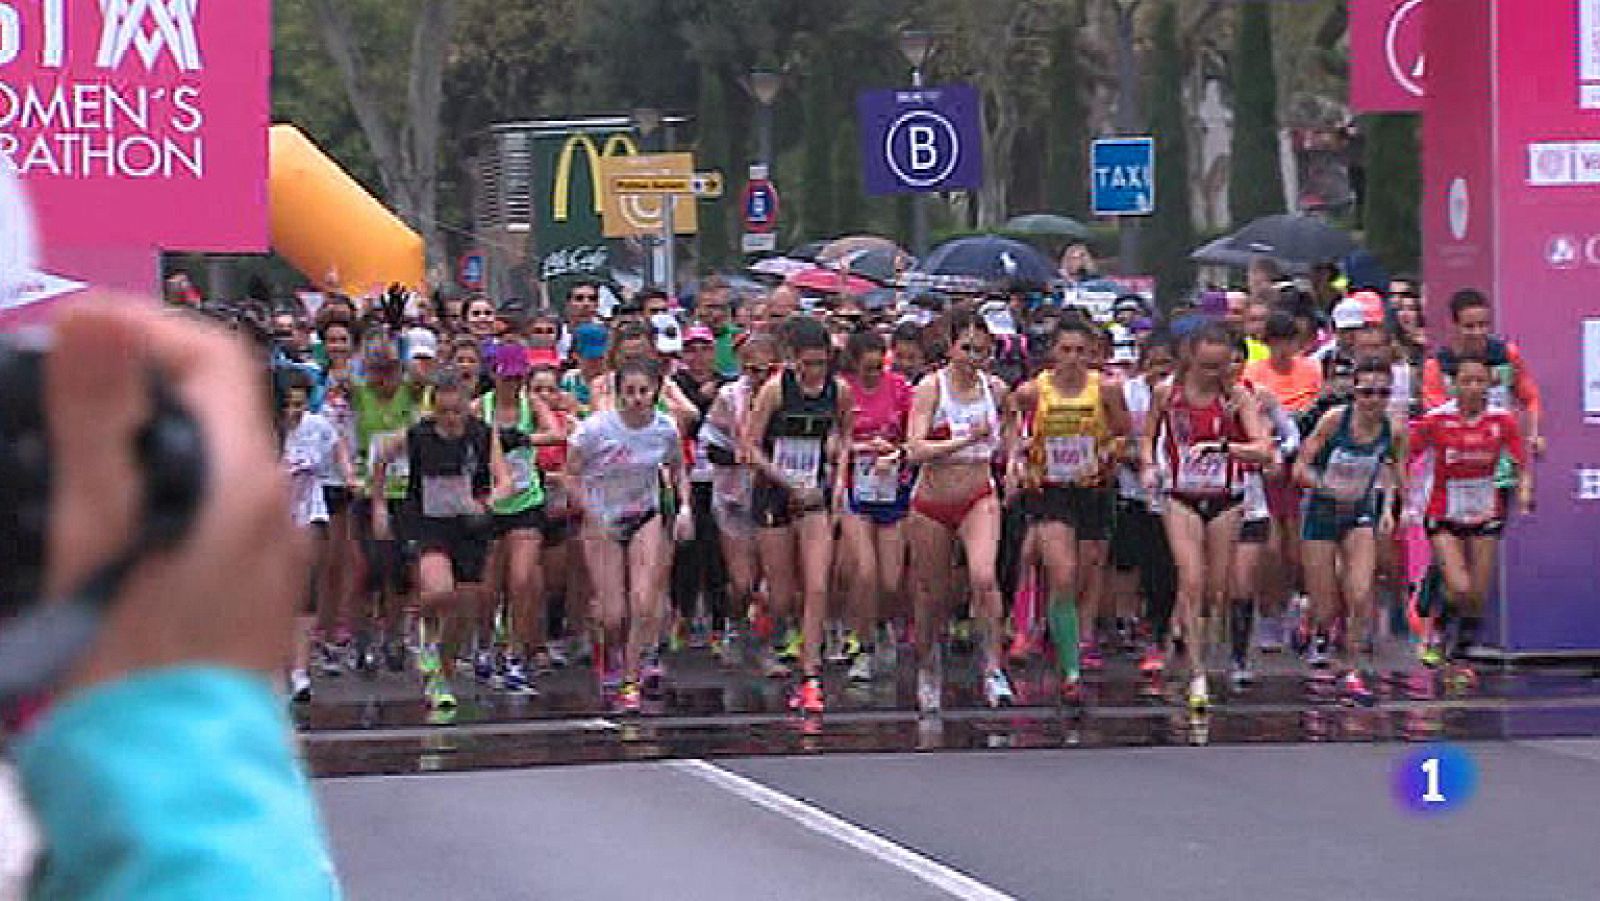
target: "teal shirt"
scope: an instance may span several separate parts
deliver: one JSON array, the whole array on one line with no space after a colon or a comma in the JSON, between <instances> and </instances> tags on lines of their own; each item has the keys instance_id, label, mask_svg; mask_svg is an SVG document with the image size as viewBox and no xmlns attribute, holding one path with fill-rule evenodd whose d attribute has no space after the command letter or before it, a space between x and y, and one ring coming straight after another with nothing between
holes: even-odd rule
<instances>
[{"instance_id":1,"label":"teal shirt","mask_svg":"<svg viewBox=\"0 0 1600 901\"><path fill-rule=\"evenodd\" d=\"M25 790L48 852L32 898L89 901L97 899L159 898L165 901L262 901L338 899L340 891L313 796L295 757L286 706L263 677L218 667L189 667L135 675L67 699L18 744L16 760Z\"/></svg>"}]
</instances>

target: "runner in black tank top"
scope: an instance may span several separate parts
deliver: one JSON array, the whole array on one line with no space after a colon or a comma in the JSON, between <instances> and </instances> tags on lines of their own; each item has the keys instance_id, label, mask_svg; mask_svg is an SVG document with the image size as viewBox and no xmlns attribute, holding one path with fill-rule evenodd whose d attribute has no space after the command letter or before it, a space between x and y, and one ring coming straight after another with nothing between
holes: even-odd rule
<instances>
[{"instance_id":1,"label":"runner in black tank top","mask_svg":"<svg viewBox=\"0 0 1600 901\"><path fill-rule=\"evenodd\" d=\"M754 399L744 438L746 452L757 474L752 506L757 524L761 566L767 577L771 613L780 626L789 626L797 590L803 594L802 628L798 636L784 628L784 657L800 657L805 678L791 699L791 705L806 714L820 714L824 708L821 680L821 647L832 568L833 522L829 511L840 504L848 443L839 437L850 435L854 403L850 390L831 370L829 335L816 320L794 318L784 326L791 360L779 378L769 379ZM768 675L788 676L787 666L770 653L766 662Z\"/></svg>"}]
</instances>

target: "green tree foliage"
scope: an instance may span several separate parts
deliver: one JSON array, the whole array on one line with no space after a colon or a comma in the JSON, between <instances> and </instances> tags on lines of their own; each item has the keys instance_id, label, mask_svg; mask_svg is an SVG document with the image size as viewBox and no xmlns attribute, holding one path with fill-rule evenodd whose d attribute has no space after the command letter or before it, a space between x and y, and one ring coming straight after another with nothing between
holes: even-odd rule
<instances>
[{"instance_id":1,"label":"green tree foliage","mask_svg":"<svg viewBox=\"0 0 1600 901\"><path fill-rule=\"evenodd\" d=\"M1272 48L1271 6L1265 3L1245 3L1238 6L1235 27L1235 41L1231 64L1234 98L1234 115L1229 188L1229 210L1235 225L1242 225L1261 216L1284 212L1284 192L1280 164L1277 105L1277 87Z\"/></svg>"},{"instance_id":2,"label":"green tree foliage","mask_svg":"<svg viewBox=\"0 0 1600 901\"><path fill-rule=\"evenodd\" d=\"M1191 287L1195 270L1188 257L1196 242L1191 211L1187 124L1183 96L1184 61L1179 38L1176 0L1161 0L1155 20L1152 54L1152 69L1148 84L1148 105L1151 129L1156 145L1156 210L1147 228L1148 252L1163 303L1180 296Z\"/></svg>"},{"instance_id":3,"label":"green tree foliage","mask_svg":"<svg viewBox=\"0 0 1600 901\"><path fill-rule=\"evenodd\" d=\"M1366 243L1391 270L1415 270L1421 255L1420 205L1422 184L1418 135L1419 117L1414 114L1385 114L1365 117L1361 123L1366 135L1366 188L1364 200L1364 223Z\"/></svg>"},{"instance_id":4,"label":"green tree foliage","mask_svg":"<svg viewBox=\"0 0 1600 901\"><path fill-rule=\"evenodd\" d=\"M1050 211L1081 218L1088 215L1088 113L1085 95L1088 86L1081 60L1078 33L1081 23L1081 8L1079 2L1071 2L1050 34L1050 62L1045 74L1044 145L1045 160L1044 177L1046 204Z\"/></svg>"}]
</instances>

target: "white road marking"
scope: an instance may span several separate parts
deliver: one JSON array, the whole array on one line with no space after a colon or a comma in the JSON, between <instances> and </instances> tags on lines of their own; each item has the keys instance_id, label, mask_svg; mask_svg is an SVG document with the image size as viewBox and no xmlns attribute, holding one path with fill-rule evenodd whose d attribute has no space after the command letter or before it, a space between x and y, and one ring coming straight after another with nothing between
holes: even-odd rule
<instances>
[{"instance_id":1,"label":"white road marking","mask_svg":"<svg viewBox=\"0 0 1600 901\"><path fill-rule=\"evenodd\" d=\"M844 844L911 875L953 897L970 901L1014 901L1013 897L878 834L851 823L812 805L706 761L696 759L669 762L668 766L703 780L763 808L778 814L806 828Z\"/></svg>"}]
</instances>

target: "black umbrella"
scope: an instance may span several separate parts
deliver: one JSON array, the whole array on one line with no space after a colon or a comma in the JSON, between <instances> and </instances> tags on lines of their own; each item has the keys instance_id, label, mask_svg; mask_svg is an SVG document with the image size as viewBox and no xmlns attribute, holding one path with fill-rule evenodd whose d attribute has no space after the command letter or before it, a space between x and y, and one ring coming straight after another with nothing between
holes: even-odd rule
<instances>
[{"instance_id":1,"label":"black umbrella","mask_svg":"<svg viewBox=\"0 0 1600 901\"><path fill-rule=\"evenodd\" d=\"M989 281L1045 285L1055 281L1059 276L1055 266L1036 248L1016 240L992 235L983 235L952 240L934 249L916 270L932 276L961 276Z\"/></svg>"},{"instance_id":2,"label":"black umbrella","mask_svg":"<svg viewBox=\"0 0 1600 901\"><path fill-rule=\"evenodd\" d=\"M1316 217L1300 214L1277 214L1258 219L1233 234L1214 241L1195 251L1190 258L1202 263L1243 268L1256 256L1264 256L1274 259L1292 274L1305 274L1315 263L1342 259L1359 246L1347 233Z\"/></svg>"}]
</instances>

